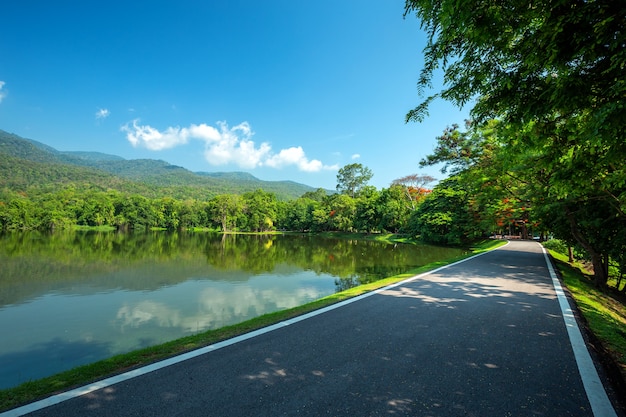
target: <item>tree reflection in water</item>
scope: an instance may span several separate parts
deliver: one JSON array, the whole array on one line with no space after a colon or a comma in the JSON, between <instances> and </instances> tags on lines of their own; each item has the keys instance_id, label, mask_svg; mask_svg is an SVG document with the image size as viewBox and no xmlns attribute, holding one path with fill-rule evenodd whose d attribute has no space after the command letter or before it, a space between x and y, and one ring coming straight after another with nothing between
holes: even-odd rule
<instances>
[{"instance_id":1,"label":"tree reflection in water","mask_svg":"<svg viewBox=\"0 0 626 417\"><path fill-rule=\"evenodd\" d=\"M73 366L181 337L193 333L240 322L259 315L296 306L353 286L397 274L427 263L457 256L462 250L418 245L394 245L381 242L302 235L225 235L206 233L178 233L156 232L129 233L77 232L36 233L0 233L0 333L12 335L0 345L0 363L11 361L13 367L0 367L0 388L61 371ZM66 346L72 348L74 361L59 360L54 354L67 352ZM41 346L56 346L60 349L44 349L53 356L45 356ZM35 363L30 356L33 351L39 356Z\"/></svg>"}]
</instances>

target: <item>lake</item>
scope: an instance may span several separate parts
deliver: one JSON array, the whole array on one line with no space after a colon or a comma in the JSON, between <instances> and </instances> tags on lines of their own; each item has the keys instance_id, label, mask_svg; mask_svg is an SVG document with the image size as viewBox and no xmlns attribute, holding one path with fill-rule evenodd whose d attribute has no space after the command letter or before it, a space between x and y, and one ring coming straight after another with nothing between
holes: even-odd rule
<instances>
[{"instance_id":1,"label":"lake","mask_svg":"<svg viewBox=\"0 0 626 417\"><path fill-rule=\"evenodd\" d=\"M224 235L212 233L168 232L117 233L112 232L69 231L46 234L34 232L0 234L0 390L118 354L161 343L188 335L237 323L264 314L301 305L355 285L394 275L425 264L458 256L464 250L420 245L387 244L383 242L302 235Z\"/></svg>"}]
</instances>

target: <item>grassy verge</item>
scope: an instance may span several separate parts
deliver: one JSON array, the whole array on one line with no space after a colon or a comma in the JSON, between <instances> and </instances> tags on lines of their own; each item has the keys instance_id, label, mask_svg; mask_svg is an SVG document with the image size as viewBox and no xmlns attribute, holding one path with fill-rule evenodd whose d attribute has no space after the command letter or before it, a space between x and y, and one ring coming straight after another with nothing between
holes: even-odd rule
<instances>
[{"instance_id":1,"label":"grassy verge","mask_svg":"<svg viewBox=\"0 0 626 417\"><path fill-rule=\"evenodd\" d=\"M116 356L91 364L79 367L42 379L24 383L16 387L0 391L0 411L5 410L40 399L59 392L83 385L173 356L262 328L383 287L409 278L413 276L459 260L503 245L504 241L483 240L471 247L468 255L453 259L429 264L402 274L340 292L301 306L268 314L234 325L182 338L160 345ZM389 235L380 236L376 239L396 241L406 241L402 238L395 238Z\"/></svg>"},{"instance_id":2,"label":"grassy verge","mask_svg":"<svg viewBox=\"0 0 626 417\"><path fill-rule=\"evenodd\" d=\"M624 380L626 380L626 306L623 301L607 293L602 291L595 287L588 271L585 271L581 264L569 264L567 256L551 250L551 254L556 261L556 265L562 277L564 283L574 299L589 329L599 341L605 353L609 355Z\"/></svg>"}]
</instances>

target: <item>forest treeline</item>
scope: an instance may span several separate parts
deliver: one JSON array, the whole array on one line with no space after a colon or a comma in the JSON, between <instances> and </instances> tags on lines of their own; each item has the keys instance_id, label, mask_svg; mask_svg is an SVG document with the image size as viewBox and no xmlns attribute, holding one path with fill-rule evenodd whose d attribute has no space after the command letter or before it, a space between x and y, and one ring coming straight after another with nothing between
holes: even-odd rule
<instances>
[{"instance_id":1,"label":"forest treeline","mask_svg":"<svg viewBox=\"0 0 626 417\"><path fill-rule=\"evenodd\" d=\"M205 228L226 232L265 232L279 230L310 232L334 231L353 232L406 232L413 209L402 186L394 186L379 191L373 187L366 187L354 196L343 194L329 194L323 189L307 193L296 199L285 201L279 200L275 194L260 189L242 194L223 194L204 200L167 197L149 198L139 194L129 194L114 190L105 190L69 185L55 192L16 192L6 188L0 191L0 228L4 230L49 230L69 228L75 225L90 226L112 226L119 230L159 228L173 230L195 228Z\"/></svg>"},{"instance_id":2,"label":"forest treeline","mask_svg":"<svg viewBox=\"0 0 626 417\"><path fill-rule=\"evenodd\" d=\"M290 200L279 200L275 194L260 189L242 194L221 194L208 199L178 199L168 196L150 198L140 194L83 185L70 184L56 191L32 189L28 192L14 191L7 188L0 190L0 228L4 230L44 230L65 229L74 226L111 226L118 230L144 230L158 228L172 230L203 228L223 232L268 232L273 231L324 232L403 233L415 237L420 236L428 243L455 245L462 245L476 238L494 234L514 234L527 233L534 226L527 223L529 218L519 213L513 200L505 199L478 210L473 206L474 194L462 186L452 187L453 179L444 181L432 191L425 187L435 179L429 176L413 174L396 180L390 187L381 189L368 185L373 173L361 164L351 164L340 169L337 178L337 193L329 193L321 188ZM539 224L535 224L535 229L540 230Z\"/></svg>"}]
</instances>

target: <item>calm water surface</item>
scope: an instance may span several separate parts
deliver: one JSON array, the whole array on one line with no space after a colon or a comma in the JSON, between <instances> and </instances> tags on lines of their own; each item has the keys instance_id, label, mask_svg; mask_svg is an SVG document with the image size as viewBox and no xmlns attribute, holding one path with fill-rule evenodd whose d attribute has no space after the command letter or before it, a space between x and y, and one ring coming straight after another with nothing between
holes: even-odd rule
<instances>
[{"instance_id":1,"label":"calm water surface","mask_svg":"<svg viewBox=\"0 0 626 417\"><path fill-rule=\"evenodd\" d=\"M118 354L246 320L262 314L297 306L352 286L400 273L424 264L457 256L463 250L425 246L385 244L378 242L293 235L279 236L220 235L205 233L134 233L70 232L45 234L31 233L0 234L0 389L9 387Z\"/></svg>"}]
</instances>

